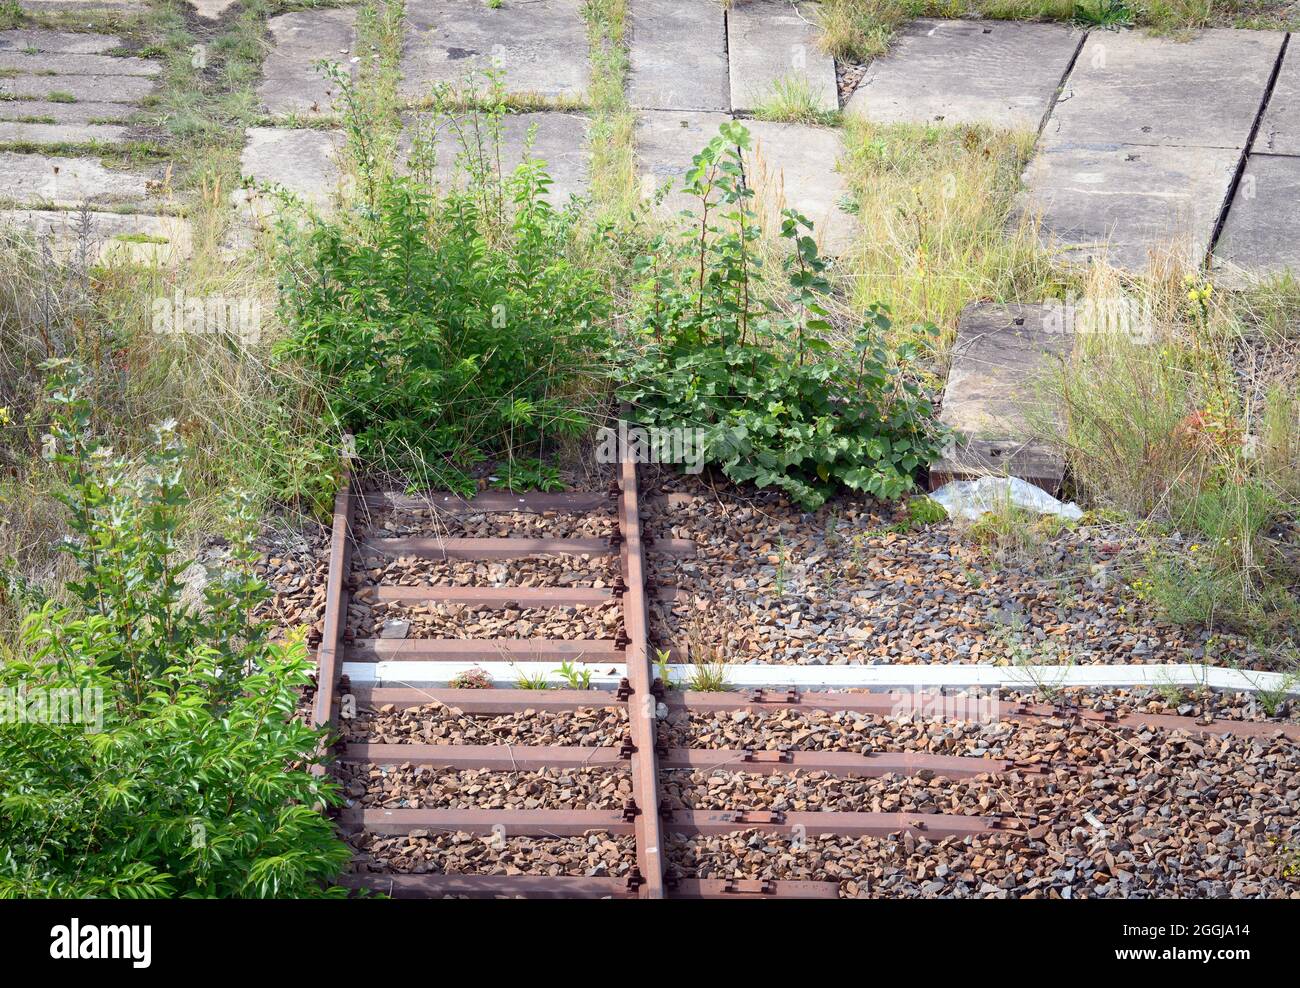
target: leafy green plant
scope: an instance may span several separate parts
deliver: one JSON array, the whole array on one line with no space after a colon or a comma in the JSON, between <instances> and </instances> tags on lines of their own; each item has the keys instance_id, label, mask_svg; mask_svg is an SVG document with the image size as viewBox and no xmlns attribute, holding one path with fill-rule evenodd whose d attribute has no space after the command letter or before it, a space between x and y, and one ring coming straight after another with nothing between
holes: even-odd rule
<instances>
[{"instance_id":1,"label":"leafy green plant","mask_svg":"<svg viewBox=\"0 0 1300 988\"><path fill-rule=\"evenodd\" d=\"M487 167L471 169L467 186L438 192L414 178L379 174L365 178L366 202L351 215L316 222L304 244L287 252L281 284L282 308L290 331L277 353L302 360L316 370L334 418L355 435L358 454L373 464L407 470L463 492L472 487L466 468L491 456L514 461L551 439L581 435L603 395L596 373L608 348L609 297L600 275L569 259L578 214L553 208L545 197L551 181L539 161L527 159L508 177ZM499 141L499 104L484 127L465 128L465 133ZM551 480L525 461L511 466L512 477ZM500 162L500 148L486 147L462 157L479 162Z\"/></svg>"},{"instance_id":2,"label":"leafy green plant","mask_svg":"<svg viewBox=\"0 0 1300 988\"><path fill-rule=\"evenodd\" d=\"M641 424L665 428L702 430L705 459L734 481L779 488L804 508L814 509L839 487L896 498L914 487L914 474L939 454L940 437L930 401L904 371L919 351L913 342L890 348L888 309L876 304L847 347L834 345L825 300L831 287L808 220L793 210L783 211L784 296L780 304L768 299L756 252L759 229L744 176L743 153L750 145L750 133L739 123L729 121L695 158L684 187L699 203L699 214L687 214L677 236L657 238L635 267L640 277L639 349L618 373L624 397L634 404Z\"/></svg>"},{"instance_id":3,"label":"leafy green plant","mask_svg":"<svg viewBox=\"0 0 1300 988\"><path fill-rule=\"evenodd\" d=\"M907 507L909 526L913 528L918 528L933 524L939 524L947 520L947 511L941 504L928 497L922 496L909 500Z\"/></svg>"},{"instance_id":4,"label":"leafy green plant","mask_svg":"<svg viewBox=\"0 0 1300 988\"><path fill-rule=\"evenodd\" d=\"M209 582L195 604L183 598L177 530L186 495L181 482L182 448L170 423L159 428L156 446L140 462L116 455L90 432L90 410L77 367L50 364L53 409L45 456L63 480L61 494L73 535L64 546L77 563L79 578L68 583L73 604L45 603L25 619L19 652L0 664L0 696L79 696L76 718L4 716L0 724L0 897L294 897L343 893L326 887L351 855L317 807L340 802L335 784L304 769L318 758L322 735L293 716L312 669L301 635L273 644L250 615L267 590L251 573L252 513L246 500L237 506L229 570Z\"/></svg>"},{"instance_id":5,"label":"leafy green plant","mask_svg":"<svg viewBox=\"0 0 1300 988\"><path fill-rule=\"evenodd\" d=\"M587 690L591 688L592 674L591 670L586 668L579 669L572 663L567 661L554 671L564 678L571 689Z\"/></svg>"}]
</instances>

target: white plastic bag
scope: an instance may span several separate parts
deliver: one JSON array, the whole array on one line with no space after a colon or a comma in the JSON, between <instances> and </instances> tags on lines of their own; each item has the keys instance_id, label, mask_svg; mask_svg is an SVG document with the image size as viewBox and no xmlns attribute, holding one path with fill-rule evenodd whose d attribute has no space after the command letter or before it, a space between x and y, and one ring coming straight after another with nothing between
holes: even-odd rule
<instances>
[{"instance_id":1,"label":"white plastic bag","mask_svg":"<svg viewBox=\"0 0 1300 988\"><path fill-rule=\"evenodd\" d=\"M1038 487L1019 478L986 476L972 481L956 481L948 483L930 494L930 498L944 507L951 519L977 520L982 514L1010 505L1040 514L1049 514L1076 521L1082 517L1083 511L1074 503L1062 503Z\"/></svg>"}]
</instances>

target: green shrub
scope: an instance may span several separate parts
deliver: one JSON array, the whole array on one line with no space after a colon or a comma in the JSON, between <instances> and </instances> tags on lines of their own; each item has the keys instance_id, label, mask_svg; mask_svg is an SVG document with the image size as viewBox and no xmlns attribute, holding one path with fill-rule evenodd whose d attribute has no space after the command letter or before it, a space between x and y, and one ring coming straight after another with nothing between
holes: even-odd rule
<instances>
[{"instance_id":1,"label":"green shrub","mask_svg":"<svg viewBox=\"0 0 1300 988\"><path fill-rule=\"evenodd\" d=\"M486 458L538 450L546 439L581 435L603 393L596 383L608 348L609 293L596 273L569 259L578 213L554 208L544 198L551 181L539 161L529 159L507 177L475 168L467 187L438 194L415 178L382 176L376 179L373 210L368 204L358 215L315 223L304 245L288 258L281 296L289 332L278 353L300 358L317 372L333 416L356 437L358 454L373 464L411 471L460 490L469 486L464 469ZM472 129L499 140L499 126ZM479 151L474 160L500 160L494 151Z\"/></svg>"},{"instance_id":2,"label":"green shrub","mask_svg":"<svg viewBox=\"0 0 1300 988\"><path fill-rule=\"evenodd\" d=\"M317 806L339 802L334 784L303 769L315 757L322 736L292 716L311 669L301 637L284 644L270 644L250 614L267 592L243 565L251 553L250 506L243 501L236 520L233 568L207 584L197 607L185 601L176 534L185 497L181 481L181 447L170 424L159 428L157 446L144 462L127 461L89 436L89 409L77 370L60 364L52 369L54 409L45 455L64 480L61 499L69 509L70 551L81 576L68 584L75 606L45 603L27 617L18 649L0 668L0 897L283 897L327 894L326 883L341 871L350 854ZM76 697L73 720L31 715L33 700Z\"/></svg>"},{"instance_id":3,"label":"green shrub","mask_svg":"<svg viewBox=\"0 0 1300 988\"><path fill-rule=\"evenodd\" d=\"M705 461L716 464L734 481L779 488L804 507L814 508L841 486L891 499L914 488L913 475L939 454L939 435L931 403L903 371L917 353L910 343L892 349L886 344L890 322L885 307L875 306L848 346L835 345L824 299L831 288L807 218L785 209L781 234L786 249L784 299L769 301L757 255L758 224L749 203L753 193L745 181L741 157L751 138L740 123L728 123L695 158L685 188L700 203L698 216L689 213L678 236L658 238L636 265L641 278L640 343L635 359L620 371L624 397L633 402L643 425L704 430Z\"/></svg>"}]
</instances>

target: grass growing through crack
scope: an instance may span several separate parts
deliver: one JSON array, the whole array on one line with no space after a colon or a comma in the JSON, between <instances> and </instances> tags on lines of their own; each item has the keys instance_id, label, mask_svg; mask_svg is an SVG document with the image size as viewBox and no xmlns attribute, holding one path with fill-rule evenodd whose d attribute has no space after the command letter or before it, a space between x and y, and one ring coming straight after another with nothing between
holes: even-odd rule
<instances>
[{"instance_id":1,"label":"grass growing through crack","mask_svg":"<svg viewBox=\"0 0 1300 988\"><path fill-rule=\"evenodd\" d=\"M846 130L843 164L859 225L858 241L844 263L853 307L861 310L875 300L890 306L897 327L932 321L943 333L943 343L951 342L961 310L971 301L983 299L1039 300L1060 296L1067 283L1038 242L1032 219L1008 225L1024 167L1033 151L1034 135L973 126L905 125L880 126L852 120Z\"/></svg>"}]
</instances>

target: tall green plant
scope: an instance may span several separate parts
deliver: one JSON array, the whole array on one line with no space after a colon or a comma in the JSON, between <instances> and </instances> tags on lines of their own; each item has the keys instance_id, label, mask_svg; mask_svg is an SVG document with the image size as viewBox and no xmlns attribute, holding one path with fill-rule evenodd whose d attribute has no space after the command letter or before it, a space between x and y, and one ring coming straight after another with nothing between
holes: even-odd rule
<instances>
[{"instance_id":1,"label":"tall green plant","mask_svg":"<svg viewBox=\"0 0 1300 988\"><path fill-rule=\"evenodd\" d=\"M635 404L644 425L702 430L706 460L719 465L728 478L781 489L802 506L814 509L839 487L893 499L912 489L916 472L939 454L940 435L930 401L904 371L918 353L912 344L890 347L888 310L875 304L848 344L835 343L825 301L832 288L808 220L792 209L783 211L783 298L779 304L759 262L756 241L760 234L745 176L744 153L750 146L750 133L739 123L729 122L694 159L683 186L698 202L698 211L686 214L676 236L658 238L637 264L641 294L639 350L620 374L624 396Z\"/></svg>"},{"instance_id":2,"label":"tall green plant","mask_svg":"<svg viewBox=\"0 0 1300 988\"><path fill-rule=\"evenodd\" d=\"M248 504L238 507L230 569L206 585L201 602L185 600L176 534L185 496L181 481L182 448L170 426L161 427L156 447L140 462L118 456L92 434L80 371L66 364L52 365L52 420L45 457L61 473L72 536L65 547L77 561L80 577L69 584L74 604L44 603L24 621L20 651L0 667L0 897L266 897L327 895L327 882L340 872L350 854L317 807L339 801L335 785L304 770L316 757L321 735L294 717L295 705L312 672L301 637L272 644L250 613L267 592L244 565L251 550ZM76 697L75 718L52 716L57 697Z\"/></svg>"}]
</instances>

